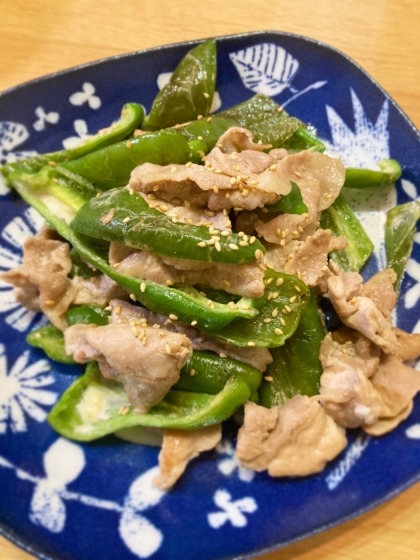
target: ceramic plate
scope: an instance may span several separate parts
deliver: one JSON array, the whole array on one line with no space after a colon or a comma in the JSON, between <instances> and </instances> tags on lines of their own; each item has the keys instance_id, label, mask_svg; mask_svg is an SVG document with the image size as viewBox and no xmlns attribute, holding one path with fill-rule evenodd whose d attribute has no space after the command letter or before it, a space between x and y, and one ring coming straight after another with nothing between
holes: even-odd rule
<instances>
[{"instance_id":1,"label":"ceramic plate","mask_svg":"<svg viewBox=\"0 0 420 560\"><path fill-rule=\"evenodd\" d=\"M234 433L227 429L222 445L190 463L186 474L169 494L156 491L149 482L156 472L158 449L129 444L111 436L89 444L76 444L59 437L46 422L48 411L80 372L79 368L59 365L25 344L25 334L44 321L41 315L27 311L15 303L10 285L0 284L0 531L8 538L40 558L63 560L93 560L129 558L218 560L249 557L282 546L342 522L369 509L408 487L420 478L420 399L408 419L389 435L375 439L358 432L349 434L349 447L319 475L300 479L276 479L241 468L234 456ZM266 32L219 38L216 108L227 108L259 92L270 95L295 115L313 125L332 151L354 166L373 166L382 158L395 157L403 166L403 176L395 187L355 200L368 232L375 238L376 250L367 267L367 275L385 266L380 233L385 209L417 198L420 181L420 138L417 130L387 94L354 62L326 45L294 35ZM31 82L0 94L0 162L10 162L27 155L69 147L117 118L125 101L141 102L148 110L156 94L180 59L195 43L183 43L103 60ZM22 263L22 243L42 225L40 217L1 184L0 269L6 270ZM420 239L417 235L396 313L398 326L410 331L420 331Z\"/></svg>"}]
</instances>

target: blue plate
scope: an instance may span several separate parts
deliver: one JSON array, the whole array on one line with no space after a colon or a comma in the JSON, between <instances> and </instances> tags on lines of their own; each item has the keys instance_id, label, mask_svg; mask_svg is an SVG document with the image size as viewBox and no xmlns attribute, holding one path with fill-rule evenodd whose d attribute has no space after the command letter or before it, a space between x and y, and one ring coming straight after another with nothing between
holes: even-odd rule
<instances>
[{"instance_id":1,"label":"blue plate","mask_svg":"<svg viewBox=\"0 0 420 560\"><path fill-rule=\"evenodd\" d=\"M80 370L48 361L40 350L30 349L25 342L26 333L44 319L15 304L11 288L3 282L0 286L0 533L40 558L62 560L93 560L131 558L216 560L249 557L291 543L349 519L373 507L420 479L420 400L409 418L387 437L371 438L358 432L349 434L349 447L319 475L300 479L276 479L241 468L234 456L234 431L228 427L222 445L191 463L185 475L170 493L160 493L150 484L157 465L158 449L133 445L111 436L90 444L75 444L57 436L45 421L49 410ZM293 114L312 124L328 143L331 152L341 155L348 165L371 166L384 157L395 157L403 167L403 177L395 187L354 201L369 232L375 236L376 251L366 270L366 275L385 265L379 225L384 211L391 206L417 198L420 181L420 140L418 131L388 95L354 62L330 47L302 37L283 33L267 32L218 38L217 105L225 108L242 101L259 91L272 96ZM70 146L116 119L124 102L135 100L149 109L158 89L195 42L179 44L112 58L59 73L19 86L0 95L0 162L11 161L34 152L46 152ZM40 226L40 217L0 183L1 203L0 228L0 269L6 270L22 263L22 242ZM398 326L410 331L420 330L420 240L417 236L396 313Z\"/></svg>"}]
</instances>

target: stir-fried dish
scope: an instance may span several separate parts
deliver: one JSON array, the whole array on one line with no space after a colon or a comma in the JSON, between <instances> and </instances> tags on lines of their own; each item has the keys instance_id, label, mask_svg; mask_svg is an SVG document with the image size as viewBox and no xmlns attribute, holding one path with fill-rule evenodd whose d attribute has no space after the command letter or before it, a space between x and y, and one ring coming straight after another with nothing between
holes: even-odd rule
<instances>
[{"instance_id":1,"label":"stir-fried dish","mask_svg":"<svg viewBox=\"0 0 420 560\"><path fill-rule=\"evenodd\" d=\"M346 169L340 159L326 155L324 144L305 124L262 94L229 109L209 116L216 80L216 42L208 41L188 52L156 99L148 116L135 102L124 106L120 120L75 148L37 156L1 168L8 183L45 218L46 226L24 244L23 265L1 276L14 287L17 301L31 310L44 312L50 323L28 334L27 341L60 362L87 364L86 371L65 392L48 417L51 426L61 434L77 441L90 441L111 433L162 446L159 457L160 473L153 483L164 489L172 487L193 457L216 446L222 437L221 423L236 413L244 418L237 437L236 455L245 467L275 476L306 476L320 471L346 447L346 428L359 428L377 437L391 430L409 415L420 386L419 372L403 363L420 355L420 335L406 333L392 325L392 315L420 212L419 201L399 206L389 211L385 233L389 266L365 282L359 273L374 247L343 195L342 188L377 188L395 182L402 172L395 160L381 160L377 170Z\"/></svg>"}]
</instances>

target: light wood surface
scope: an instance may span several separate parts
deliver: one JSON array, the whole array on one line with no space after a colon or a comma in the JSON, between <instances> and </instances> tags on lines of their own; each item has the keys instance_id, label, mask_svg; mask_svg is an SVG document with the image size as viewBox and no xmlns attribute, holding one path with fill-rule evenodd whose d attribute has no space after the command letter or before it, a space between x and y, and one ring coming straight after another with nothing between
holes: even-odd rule
<instances>
[{"instance_id":1,"label":"light wood surface","mask_svg":"<svg viewBox=\"0 0 420 560\"><path fill-rule=\"evenodd\" d=\"M180 41L257 30L281 30L300 34L326 42L348 54L369 72L399 104L416 125L420 128L420 2L416 0L260 0L215 0L211 2L194 0L122 0L118 3L111 0L38 0L31 2L20 0L0 0L0 91L22 82L65 68L108 56ZM343 525L282 550L261 556L261 560L418 560L420 556L420 486L418 485L373 511ZM22 560L33 558L0 537L0 560Z\"/></svg>"}]
</instances>

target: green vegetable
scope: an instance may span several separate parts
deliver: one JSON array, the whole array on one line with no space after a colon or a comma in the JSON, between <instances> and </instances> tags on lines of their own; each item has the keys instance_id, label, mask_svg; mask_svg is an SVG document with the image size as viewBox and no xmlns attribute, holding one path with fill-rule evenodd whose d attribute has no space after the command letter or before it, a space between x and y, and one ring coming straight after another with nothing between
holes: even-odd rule
<instances>
[{"instance_id":1,"label":"green vegetable","mask_svg":"<svg viewBox=\"0 0 420 560\"><path fill-rule=\"evenodd\" d=\"M369 187L378 187L390 185L397 181L400 178L402 171L400 164L394 159L382 159L378 164L380 171L369 170L365 169L358 169L350 168L346 169L346 174L344 187L350 188L361 189Z\"/></svg>"},{"instance_id":2,"label":"green vegetable","mask_svg":"<svg viewBox=\"0 0 420 560\"><path fill-rule=\"evenodd\" d=\"M182 368L179 381L172 388L200 393L216 394L222 391L227 381L234 376L242 377L246 382L250 388L252 393L258 390L261 382L262 375L260 371L253 367L236 360L228 358L222 358L210 352L200 352L194 351L193 355Z\"/></svg>"},{"instance_id":3,"label":"green vegetable","mask_svg":"<svg viewBox=\"0 0 420 560\"><path fill-rule=\"evenodd\" d=\"M155 130L172 126L194 120L200 115L207 116L210 110L214 94L216 79L216 44L214 40L208 40L189 51L180 62L172 75L168 84L164 86L155 99L150 113L145 119L142 127L146 130Z\"/></svg>"},{"instance_id":4,"label":"green vegetable","mask_svg":"<svg viewBox=\"0 0 420 560\"><path fill-rule=\"evenodd\" d=\"M290 338L295 331L299 322L302 308L306 305L309 295L309 290L305 283L295 276L276 272L269 269L265 273L265 304L259 308L259 314L251 320L236 319L223 328L211 334L215 337L237 346L243 347L250 346L273 348L283 345L286 339Z\"/></svg>"},{"instance_id":5,"label":"green vegetable","mask_svg":"<svg viewBox=\"0 0 420 560\"><path fill-rule=\"evenodd\" d=\"M128 136L141 124L144 115L144 111L141 105L134 103L128 103L123 106L120 120L116 122L109 127L86 139L75 148L34 156L22 161L4 166L2 170L5 176L12 172L18 168L24 168L28 171L34 172L38 170L49 162L60 163L82 157L89 153L103 148L121 140Z\"/></svg>"},{"instance_id":6,"label":"green vegetable","mask_svg":"<svg viewBox=\"0 0 420 560\"><path fill-rule=\"evenodd\" d=\"M67 364L74 364L76 363L71 356L67 355L65 351L63 333L52 324L49 324L31 331L27 336L26 341L32 346L43 349L50 358L56 361Z\"/></svg>"},{"instance_id":7,"label":"green vegetable","mask_svg":"<svg viewBox=\"0 0 420 560\"><path fill-rule=\"evenodd\" d=\"M224 327L237 317L252 318L258 314L257 307L262 303L257 300L243 298L233 307L215 302L209 303L208 298L200 295L198 291L191 287L179 285L176 289L121 274L111 267L106 259L107 250L102 247L95 247L94 241L71 230L68 223L74 218L75 214L71 204L67 205L57 198L51 197L50 192L52 180L49 174L42 174L44 184L40 180L40 174L29 175L20 170L15 172L9 176L10 183L26 202L35 208L57 232L69 242L82 258L117 282L129 293L134 295L147 308L157 313L168 315L172 313L177 315L180 321L188 323L195 321L198 328L215 330ZM70 197L70 183L67 184L66 197ZM53 172L59 172L58 165ZM75 200L72 205L77 205Z\"/></svg>"},{"instance_id":8,"label":"green vegetable","mask_svg":"<svg viewBox=\"0 0 420 560\"><path fill-rule=\"evenodd\" d=\"M316 296L313 291L310 301L302 311L300 322L293 336L281 347L272 350L273 361L268 367L263 377L273 377L273 382L263 380L259 390L260 404L268 408L285 404L290 399L297 395L313 396L319 394L319 384L322 368L319 358L320 345L325 335L325 330L318 309Z\"/></svg>"},{"instance_id":9,"label":"green vegetable","mask_svg":"<svg viewBox=\"0 0 420 560\"><path fill-rule=\"evenodd\" d=\"M305 127L304 123L298 119L290 116L285 110L272 99L261 94L257 95L238 105L219 113L218 116L226 117L235 121L241 126L251 131L254 137L254 142L260 141L264 144L271 144L273 148L283 147L286 141L298 130Z\"/></svg>"},{"instance_id":10,"label":"green vegetable","mask_svg":"<svg viewBox=\"0 0 420 560\"><path fill-rule=\"evenodd\" d=\"M385 241L388 267L393 268L397 275L397 279L395 285L396 290L399 290L403 277L406 264L412 250L414 236L417 222L420 218L420 201L415 201L400 205L388 211L385 229Z\"/></svg>"},{"instance_id":11,"label":"green vegetable","mask_svg":"<svg viewBox=\"0 0 420 560\"><path fill-rule=\"evenodd\" d=\"M339 267L342 271L359 271L372 253L374 246L357 218L347 203L343 195L341 193L332 205L321 213L321 228L326 229L330 229L334 235L340 235L345 237L348 242L347 248L343 251L335 251L330 255L332 259Z\"/></svg>"},{"instance_id":12,"label":"green vegetable","mask_svg":"<svg viewBox=\"0 0 420 560\"><path fill-rule=\"evenodd\" d=\"M235 120L218 115L215 115L207 119L196 120L176 129L184 136L191 147L196 142L204 142L207 148L206 150L203 150L204 154L208 153L212 149L213 149L221 135L225 133L230 128L234 126L238 126L238 124ZM197 140L200 136L203 140L201 141ZM200 163L200 161L195 163Z\"/></svg>"},{"instance_id":13,"label":"green vegetable","mask_svg":"<svg viewBox=\"0 0 420 560\"><path fill-rule=\"evenodd\" d=\"M96 363L92 362L87 367L85 375L75 381L62 396L49 415L48 420L53 429L65 437L79 441L90 441L124 428L135 426L145 426L163 428L195 429L221 422L231 416L251 395L251 391L245 380L239 376L230 377L221 391L215 395L176 390L171 390L159 404L154 407L146 414L137 414L130 404L122 384L106 379L102 376Z\"/></svg>"},{"instance_id":14,"label":"green vegetable","mask_svg":"<svg viewBox=\"0 0 420 560\"><path fill-rule=\"evenodd\" d=\"M208 227L200 226L192 226L182 223L175 223L163 213L151 208L143 197L136 192L132 193L125 188L111 190L99 197L95 197L81 207L70 226L74 231L93 237L118 242L131 247L152 252L159 255L199 261L238 264L255 261L255 254L258 249L265 254L264 246L257 240L251 245L244 247L240 245L241 240L236 233L232 233L227 237L219 237L219 244L206 245L212 238ZM104 224L102 220L110 211L113 212L112 219ZM206 243L203 248L198 243ZM231 249L232 243L236 249Z\"/></svg>"},{"instance_id":15,"label":"green vegetable","mask_svg":"<svg viewBox=\"0 0 420 560\"><path fill-rule=\"evenodd\" d=\"M69 327L78 324L95 324L99 326L109 325L108 319L110 316L110 312L105 310L105 308L101 306L92 304L86 304L80 306L74 307L68 310L66 314L66 317Z\"/></svg>"},{"instance_id":16,"label":"green vegetable","mask_svg":"<svg viewBox=\"0 0 420 560\"><path fill-rule=\"evenodd\" d=\"M173 163L186 163L190 158L191 149L183 135L175 129L169 129L151 133L143 134L128 141L118 142L107 147L88 154L82 157L68 162L64 162L63 166L74 173L79 174L95 185L98 190L105 190L127 184L132 170L137 166L147 162L162 165Z\"/></svg>"},{"instance_id":17,"label":"green vegetable","mask_svg":"<svg viewBox=\"0 0 420 560\"><path fill-rule=\"evenodd\" d=\"M299 128L287 141L283 143L282 147L286 149L291 153L296 153L305 150L309 150L323 153L326 148L320 139L306 128Z\"/></svg>"},{"instance_id":18,"label":"green vegetable","mask_svg":"<svg viewBox=\"0 0 420 560\"><path fill-rule=\"evenodd\" d=\"M291 181L291 191L287 195L281 196L279 201L271 205L267 205L265 208L270 212L276 212L294 214L302 214L308 211L308 209L302 198L301 192L297 184Z\"/></svg>"}]
</instances>

